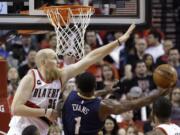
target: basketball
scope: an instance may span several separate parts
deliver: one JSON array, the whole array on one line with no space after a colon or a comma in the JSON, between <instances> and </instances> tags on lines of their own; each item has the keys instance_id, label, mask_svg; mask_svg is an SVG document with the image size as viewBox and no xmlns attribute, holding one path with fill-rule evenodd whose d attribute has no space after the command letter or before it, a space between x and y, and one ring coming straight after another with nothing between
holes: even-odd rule
<instances>
[{"instance_id":1,"label":"basketball","mask_svg":"<svg viewBox=\"0 0 180 135\"><path fill-rule=\"evenodd\" d=\"M177 80L177 73L175 69L171 65L167 64L163 64L159 66L155 69L155 70L153 74L153 79L156 85L162 88L167 88L172 87L176 84Z\"/></svg>"}]
</instances>

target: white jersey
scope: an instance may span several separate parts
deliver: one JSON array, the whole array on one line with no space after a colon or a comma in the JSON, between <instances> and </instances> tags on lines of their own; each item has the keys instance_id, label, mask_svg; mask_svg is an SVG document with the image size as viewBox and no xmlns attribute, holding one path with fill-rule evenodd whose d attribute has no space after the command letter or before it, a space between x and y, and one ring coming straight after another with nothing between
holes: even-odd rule
<instances>
[{"instance_id":1,"label":"white jersey","mask_svg":"<svg viewBox=\"0 0 180 135\"><path fill-rule=\"evenodd\" d=\"M32 69L31 72L33 73L34 79L34 86L32 90L32 94L30 98L27 102L26 105L33 108L51 108L55 109L59 96L60 96L61 84L60 80L56 80L52 82L49 83L44 81L41 76L38 70L34 69ZM39 118L33 117L27 117L17 116L13 116L9 125L10 127L10 129L7 135L21 135L23 129L29 125L35 125L38 129L39 130L41 135L45 135L47 134L49 125L46 122ZM22 95L23 97L23 94Z\"/></svg>"},{"instance_id":2,"label":"white jersey","mask_svg":"<svg viewBox=\"0 0 180 135\"><path fill-rule=\"evenodd\" d=\"M180 135L180 127L178 125L171 123L169 124L161 124L156 127L156 128L161 130L164 134L169 135Z\"/></svg>"}]
</instances>

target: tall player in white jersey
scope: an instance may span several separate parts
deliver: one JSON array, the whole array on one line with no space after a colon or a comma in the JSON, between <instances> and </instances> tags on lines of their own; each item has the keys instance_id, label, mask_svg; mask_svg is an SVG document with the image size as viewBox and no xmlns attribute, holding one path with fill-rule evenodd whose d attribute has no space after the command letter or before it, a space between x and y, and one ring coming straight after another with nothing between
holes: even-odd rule
<instances>
[{"instance_id":1,"label":"tall player in white jersey","mask_svg":"<svg viewBox=\"0 0 180 135\"><path fill-rule=\"evenodd\" d=\"M153 104L153 111L152 109L153 114L153 118L155 125L156 126L154 130L146 134L149 135L180 135L180 127L178 125L171 123L170 118L172 110L172 106L170 101L164 97L161 97L157 99Z\"/></svg>"},{"instance_id":2,"label":"tall player in white jersey","mask_svg":"<svg viewBox=\"0 0 180 135\"><path fill-rule=\"evenodd\" d=\"M36 60L37 70L33 69L26 75L24 77L21 81L18 87L12 103L11 110L13 116L11 121L9 125L10 125L10 129L7 135L21 135L22 130L27 126L32 124L36 126L39 130L41 135L46 135L48 128L47 119L52 122L57 119L57 112L53 109L55 109L57 100L59 96L61 90L69 79L83 72L91 65L101 60L114 49L123 42L127 40L135 27L133 23L126 33L118 39L104 46L94 50L84 57L83 59L76 63L68 66L62 69L57 69L57 58L56 54L53 50L49 49L44 49L39 51L36 56Z\"/></svg>"}]
</instances>

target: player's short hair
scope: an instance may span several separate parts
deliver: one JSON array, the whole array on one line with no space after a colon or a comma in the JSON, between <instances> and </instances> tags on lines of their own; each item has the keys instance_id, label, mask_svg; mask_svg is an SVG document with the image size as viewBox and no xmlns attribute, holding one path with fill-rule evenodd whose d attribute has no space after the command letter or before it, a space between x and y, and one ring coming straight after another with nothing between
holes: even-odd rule
<instances>
[{"instance_id":1,"label":"player's short hair","mask_svg":"<svg viewBox=\"0 0 180 135\"><path fill-rule=\"evenodd\" d=\"M38 130L36 126L32 125L31 125L29 126L28 126L23 130L22 135L39 135L38 132Z\"/></svg>"},{"instance_id":2,"label":"player's short hair","mask_svg":"<svg viewBox=\"0 0 180 135\"><path fill-rule=\"evenodd\" d=\"M169 118L170 118L172 110L172 105L171 103L167 98L163 97L159 97L153 104L153 115L154 115L160 120L165 120Z\"/></svg>"},{"instance_id":3,"label":"player's short hair","mask_svg":"<svg viewBox=\"0 0 180 135\"><path fill-rule=\"evenodd\" d=\"M81 74L76 77L76 82L77 88L78 88L83 92L91 92L95 89L96 85L96 79L94 75L88 72L85 72Z\"/></svg>"}]
</instances>

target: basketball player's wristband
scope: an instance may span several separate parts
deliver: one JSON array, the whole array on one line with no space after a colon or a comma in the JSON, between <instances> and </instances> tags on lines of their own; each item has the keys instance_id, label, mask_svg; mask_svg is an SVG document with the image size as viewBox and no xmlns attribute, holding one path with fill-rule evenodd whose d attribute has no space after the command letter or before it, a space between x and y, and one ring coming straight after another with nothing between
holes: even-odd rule
<instances>
[{"instance_id":1,"label":"basketball player's wristband","mask_svg":"<svg viewBox=\"0 0 180 135\"><path fill-rule=\"evenodd\" d=\"M46 118L47 116L47 118L51 116L53 112L53 110L54 109L51 108L47 109L45 116Z\"/></svg>"},{"instance_id":2,"label":"basketball player's wristband","mask_svg":"<svg viewBox=\"0 0 180 135\"><path fill-rule=\"evenodd\" d=\"M121 41L120 43L119 39L117 39L118 44L121 45Z\"/></svg>"}]
</instances>

